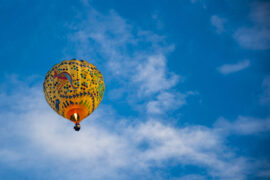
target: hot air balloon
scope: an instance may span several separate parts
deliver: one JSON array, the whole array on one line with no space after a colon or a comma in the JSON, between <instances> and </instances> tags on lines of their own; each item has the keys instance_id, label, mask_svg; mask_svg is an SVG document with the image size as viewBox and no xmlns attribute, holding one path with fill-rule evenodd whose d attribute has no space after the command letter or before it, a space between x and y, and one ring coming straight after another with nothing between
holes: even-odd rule
<instances>
[{"instance_id":1,"label":"hot air balloon","mask_svg":"<svg viewBox=\"0 0 270 180\"><path fill-rule=\"evenodd\" d=\"M54 65L50 71L46 75L43 86L43 90L45 95L46 100L52 109L60 115L69 120L75 123L74 129L79 132L80 128L80 122L92 113L99 105L102 99L105 90L105 86L104 82L103 77L99 70L93 65L84 60L71 59L73 60L65 60L58 64Z\"/></svg>"}]
</instances>

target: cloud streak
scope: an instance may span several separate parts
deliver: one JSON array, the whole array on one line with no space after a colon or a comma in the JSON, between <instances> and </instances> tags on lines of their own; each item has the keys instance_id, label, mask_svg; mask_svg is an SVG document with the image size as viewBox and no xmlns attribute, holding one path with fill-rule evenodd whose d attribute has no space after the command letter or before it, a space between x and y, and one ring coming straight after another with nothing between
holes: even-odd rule
<instances>
[{"instance_id":1,"label":"cloud streak","mask_svg":"<svg viewBox=\"0 0 270 180\"><path fill-rule=\"evenodd\" d=\"M217 69L220 73L225 75L237 72L242 70L245 69L250 66L250 62L249 60L246 60L239 62L235 64L225 64L217 68Z\"/></svg>"},{"instance_id":2,"label":"cloud streak","mask_svg":"<svg viewBox=\"0 0 270 180\"><path fill-rule=\"evenodd\" d=\"M222 117L218 119L218 120L215 124L216 129L223 131L223 133L230 134L236 134L247 135L260 133L269 131L270 129L270 119L268 118L262 119L250 117L239 116L236 121L232 122L231 122L227 120Z\"/></svg>"}]
</instances>

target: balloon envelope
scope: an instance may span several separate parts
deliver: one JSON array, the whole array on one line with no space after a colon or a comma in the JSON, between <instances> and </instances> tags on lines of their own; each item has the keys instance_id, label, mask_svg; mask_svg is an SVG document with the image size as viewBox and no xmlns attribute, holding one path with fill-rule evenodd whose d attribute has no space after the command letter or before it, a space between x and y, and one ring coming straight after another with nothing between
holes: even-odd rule
<instances>
[{"instance_id":1,"label":"balloon envelope","mask_svg":"<svg viewBox=\"0 0 270 180\"><path fill-rule=\"evenodd\" d=\"M52 109L53 109L60 115L74 122L74 123L78 123L88 116L97 108L101 101L105 90L105 86L102 74L100 72L95 66L83 60L65 60L60 63L55 65L46 75L45 80L43 85L43 89L45 96L46 100Z\"/></svg>"}]
</instances>

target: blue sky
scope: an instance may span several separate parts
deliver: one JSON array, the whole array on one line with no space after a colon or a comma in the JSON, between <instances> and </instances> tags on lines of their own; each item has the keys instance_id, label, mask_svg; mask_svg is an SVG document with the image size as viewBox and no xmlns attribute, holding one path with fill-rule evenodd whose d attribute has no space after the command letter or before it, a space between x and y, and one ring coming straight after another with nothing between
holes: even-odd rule
<instances>
[{"instance_id":1,"label":"blue sky","mask_svg":"<svg viewBox=\"0 0 270 180\"><path fill-rule=\"evenodd\" d=\"M0 43L0 100L1 113L0 142L0 179L76 179L170 179L174 180L235 179L270 179L269 139L270 131L270 62L270 1L230 0L211 1L207 0L143 1L105 0L57 1L16 1L0 0L0 20L1 26ZM106 88L102 103L95 112L81 123L82 127L80 133L73 131L73 124L56 114L46 103L42 90L42 84L46 74L52 66L64 60L73 58L84 59L96 66L103 74Z\"/></svg>"}]
</instances>

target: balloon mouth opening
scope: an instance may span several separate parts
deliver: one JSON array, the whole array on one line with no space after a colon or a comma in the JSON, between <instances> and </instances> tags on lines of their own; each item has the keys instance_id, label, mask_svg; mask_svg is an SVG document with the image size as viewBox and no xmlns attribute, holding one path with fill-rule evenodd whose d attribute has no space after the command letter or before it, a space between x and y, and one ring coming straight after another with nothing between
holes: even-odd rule
<instances>
[{"instance_id":1,"label":"balloon mouth opening","mask_svg":"<svg viewBox=\"0 0 270 180\"><path fill-rule=\"evenodd\" d=\"M70 116L70 120L74 122L78 122L80 119L80 117L78 113L75 113Z\"/></svg>"},{"instance_id":2,"label":"balloon mouth opening","mask_svg":"<svg viewBox=\"0 0 270 180\"><path fill-rule=\"evenodd\" d=\"M82 106L75 105L70 107L69 107L66 112L65 117L75 123L80 123L86 116L87 118L88 113L87 115L87 110L86 108Z\"/></svg>"}]
</instances>

